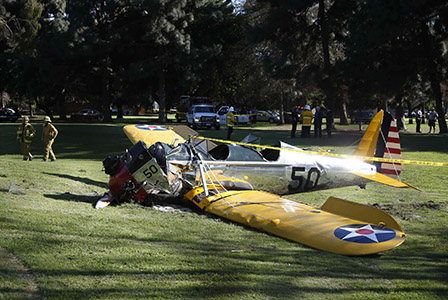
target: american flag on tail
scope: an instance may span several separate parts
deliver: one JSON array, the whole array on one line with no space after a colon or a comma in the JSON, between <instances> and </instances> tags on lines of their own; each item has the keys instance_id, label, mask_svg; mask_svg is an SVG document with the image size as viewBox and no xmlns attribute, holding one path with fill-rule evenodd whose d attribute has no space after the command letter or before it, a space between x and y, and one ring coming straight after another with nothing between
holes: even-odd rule
<instances>
[{"instance_id":1,"label":"american flag on tail","mask_svg":"<svg viewBox=\"0 0 448 300\"><path fill-rule=\"evenodd\" d=\"M395 119L388 113L385 111L383 119L375 153L374 157L380 157L388 159L401 159L401 152L399 134ZM403 166L399 163L381 162L376 162L377 172L396 177L400 175Z\"/></svg>"}]
</instances>

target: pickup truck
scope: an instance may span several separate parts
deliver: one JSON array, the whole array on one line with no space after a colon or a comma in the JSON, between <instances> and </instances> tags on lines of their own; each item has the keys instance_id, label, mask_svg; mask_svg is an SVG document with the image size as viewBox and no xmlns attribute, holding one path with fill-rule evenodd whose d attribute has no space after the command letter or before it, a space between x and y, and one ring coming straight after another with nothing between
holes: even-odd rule
<instances>
[{"instance_id":1,"label":"pickup truck","mask_svg":"<svg viewBox=\"0 0 448 300\"><path fill-rule=\"evenodd\" d=\"M211 128L213 125L217 131L220 129L220 121L218 115L214 113L214 109L213 105L201 104L191 106L186 115L187 125L193 127L193 129L197 129L199 127L204 127Z\"/></svg>"},{"instance_id":2,"label":"pickup truck","mask_svg":"<svg viewBox=\"0 0 448 300\"><path fill-rule=\"evenodd\" d=\"M219 117L219 123L223 125L227 124L226 123L226 115L229 109L229 106L222 106L218 111L217 113ZM238 115L238 113L235 113L236 116L237 114L237 123L240 124L245 124L249 123L249 115Z\"/></svg>"}]
</instances>

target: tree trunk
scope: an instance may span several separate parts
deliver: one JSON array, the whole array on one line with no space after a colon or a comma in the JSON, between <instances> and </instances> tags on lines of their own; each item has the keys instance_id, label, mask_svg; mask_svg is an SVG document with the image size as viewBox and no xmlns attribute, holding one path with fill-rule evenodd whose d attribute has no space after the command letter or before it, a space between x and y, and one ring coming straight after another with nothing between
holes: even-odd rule
<instances>
[{"instance_id":1,"label":"tree trunk","mask_svg":"<svg viewBox=\"0 0 448 300\"><path fill-rule=\"evenodd\" d=\"M29 104L29 112L31 117L35 115L34 114L32 108L32 101L30 97Z\"/></svg>"},{"instance_id":2,"label":"tree trunk","mask_svg":"<svg viewBox=\"0 0 448 300\"><path fill-rule=\"evenodd\" d=\"M165 92L166 84L166 74L164 69L162 68L159 73L159 89L158 93L159 93L158 97L159 103L159 120L158 118L159 123L165 123L166 121L166 110L165 112L166 104L166 90Z\"/></svg>"},{"instance_id":3,"label":"tree trunk","mask_svg":"<svg viewBox=\"0 0 448 300\"><path fill-rule=\"evenodd\" d=\"M404 125L402 121L403 113L403 105L402 96L401 94L397 94L395 97L396 109L395 117L397 125L398 130L402 130L404 129Z\"/></svg>"},{"instance_id":4,"label":"tree trunk","mask_svg":"<svg viewBox=\"0 0 448 300\"><path fill-rule=\"evenodd\" d=\"M107 60L104 60L102 64L102 83L100 101L99 109L102 113L104 117L104 122L112 122L112 118L111 114L109 98L109 83L110 75L109 73Z\"/></svg>"},{"instance_id":5,"label":"tree trunk","mask_svg":"<svg viewBox=\"0 0 448 300\"><path fill-rule=\"evenodd\" d=\"M281 103L280 110L280 122L282 125L285 124L284 109L283 98Z\"/></svg>"},{"instance_id":6,"label":"tree trunk","mask_svg":"<svg viewBox=\"0 0 448 300\"><path fill-rule=\"evenodd\" d=\"M408 114L409 124L413 124L413 118L412 111L414 110L411 105L411 102L408 100L406 100L407 110L408 108Z\"/></svg>"},{"instance_id":7,"label":"tree trunk","mask_svg":"<svg viewBox=\"0 0 448 300\"><path fill-rule=\"evenodd\" d=\"M65 120L67 119L66 116L65 99L64 90L58 95L56 100L58 113L61 120Z\"/></svg>"},{"instance_id":8,"label":"tree trunk","mask_svg":"<svg viewBox=\"0 0 448 300\"><path fill-rule=\"evenodd\" d=\"M122 104L117 104L117 119L123 119L123 113Z\"/></svg>"},{"instance_id":9,"label":"tree trunk","mask_svg":"<svg viewBox=\"0 0 448 300\"><path fill-rule=\"evenodd\" d=\"M436 73L432 73L430 77L431 82L431 86L432 92L436 100L436 105L435 109L438 115L439 132L442 133L447 133L448 131L446 121L444 116L445 114L443 107L443 95L441 91L441 88L440 83L437 79Z\"/></svg>"},{"instance_id":10,"label":"tree trunk","mask_svg":"<svg viewBox=\"0 0 448 300\"><path fill-rule=\"evenodd\" d=\"M341 124L348 124L345 104L341 104L337 103L340 102L336 100L336 94L331 75L331 68L329 44L329 39L330 35L325 8L325 0L319 0L319 6L318 17L320 22L321 38L323 56L324 64L324 77L322 82L323 84L323 89L327 97L326 102L327 106L333 109L334 108L341 105L340 110L340 120ZM335 122L332 123L335 124Z\"/></svg>"},{"instance_id":11,"label":"tree trunk","mask_svg":"<svg viewBox=\"0 0 448 300\"><path fill-rule=\"evenodd\" d=\"M436 105L435 109L438 114L439 132L442 133L447 133L448 131L446 121L444 117L443 102L443 94L441 90L441 84L443 77L440 72L437 63L438 57L440 54L435 52L438 48L434 40L429 33L430 30L425 22L421 24L422 30L422 38L426 49L428 54L427 61L427 70L429 77L431 88L432 94L436 101Z\"/></svg>"},{"instance_id":12,"label":"tree trunk","mask_svg":"<svg viewBox=\"0 0 448 300\"><path fill-rule=\"evenodd\" d=\"M340 103L340 124L343 125L348 125L347 111L346 107L346 103Z\"/></svg>"}]
</instances>

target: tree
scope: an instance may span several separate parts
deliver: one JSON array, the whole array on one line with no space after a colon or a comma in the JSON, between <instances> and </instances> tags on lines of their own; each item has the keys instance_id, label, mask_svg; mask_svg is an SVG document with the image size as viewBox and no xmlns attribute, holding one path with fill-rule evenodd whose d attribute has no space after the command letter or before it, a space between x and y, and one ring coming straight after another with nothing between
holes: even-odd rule
<instances>
[{"instance_id":1,"label":"tree","mask_svg":"<svg viewBox=\"0 0 448 300\"><path fill-rule=\"evenodd\" d=\"M448 4L444 1L431 0L414 2L400 1L384 1L360 2L358 6L356 15L350 19L349 31L350 35L346 38L348 65L347 74L351 74L352 82L353 91L358 91L369 97L375 95L394 96L398 103L398 112L397 119L401 120L402 108L402 100L412 85L419 84L422 80L428 82L431 87L430 97L435 97L439 120L440 132L447 132L444 115L441 85L446 78L447 55L445 50L447 39L447 20Z\"/></svg>"},{"instance_id":2,"label":"tree","mask_svg":"<svg viewBox=\"0 0 448 300\"><path fill-rule=\"evenodd\" d=\"M30 46L40 30L39 18L42 16L43 6L38 0L30 0L12 1L0 0L0 53L10 50L19 49L22 51L26 51L32 49Z\"/></svg>"},{"instance_id":3,"label":"tree","mask_svg":"<svg viewBox=\"0 0 448 300\"><path fill-rule=\"evenodd\" d=\"M267 47L263 50L263 54L268 71L273 77L288 79L293 78L297 81L296 86L303 89L321 89L326 96L325 100L328 106L332 108L343 104L340 87L343 82L338 74L337 62L344 59L344 54L339 39L345 28L345 16L352 12L353 1L287 1L259 0L252 3L254 8L252 30L250 34L255 42L265 42Z\"/></svg>"}]
</instances>

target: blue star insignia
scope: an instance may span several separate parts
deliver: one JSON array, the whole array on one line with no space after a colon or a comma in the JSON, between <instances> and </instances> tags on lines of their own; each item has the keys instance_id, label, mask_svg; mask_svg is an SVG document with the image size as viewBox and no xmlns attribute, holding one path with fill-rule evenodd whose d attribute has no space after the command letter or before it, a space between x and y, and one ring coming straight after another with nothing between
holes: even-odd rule
<instances>
[{"instance_id":1,"label":"blue star insignia","mask_svg":"<svg viewBox=\"0 0 448 300\"><path fill-rule=\"evenodd\" d=\"M334 232L335 236L340 239L346 241L360 243L378 243L387 241L394 238L396 236L395 231L389 228L385 227L378 227L374 225L366 224L355 224L338 227Z\"/></svg>"}]
</instances>

